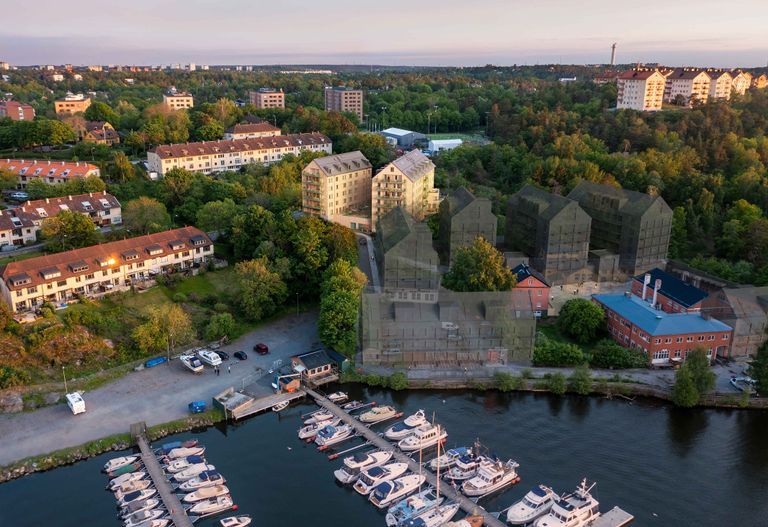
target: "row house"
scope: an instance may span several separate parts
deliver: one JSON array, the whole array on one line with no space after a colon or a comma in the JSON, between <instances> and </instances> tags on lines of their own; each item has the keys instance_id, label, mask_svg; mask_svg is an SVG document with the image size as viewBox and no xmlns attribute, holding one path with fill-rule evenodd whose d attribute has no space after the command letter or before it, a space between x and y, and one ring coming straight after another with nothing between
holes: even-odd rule
<instances>
[{"instance_id":1,"label":"row house","mask_svg":"<svg viewBox=\"0 0 768 527\"><path fill-rule=\"evenodd\" d=\"M17 188L25 189L30 181L37 178L46 183L54 185L68 182L74 178L81 178L93 176L100 177L100 170L97 166L83 162L40 160L0 159L0 171L7 171L17 175Z\"/></svg>"},{"instance_id":2,"label":"row house","mask_svg":"<svg viewBox=\"0 0 768 527\"><path fill-rule=\"evenodd\" d=\"M158 146L147 154L149 171L154 172L162 176L175 167L206 174L224 171L234 171L250 163L262 163L267 165L279 161L287 154L298 155L304 151L332 153L332 141L323 134L314 132L303 134L290 134L281 136L175 144Z\"/></svg>"},{"instance_id":3,"label":"row house","mask_svg":"<svg viewBox=\"0 0 768 527\"><path fill-rule=\"evenodd\" d=\"M46 302L62 305L82 297L93 298L119 289L141 284L160 275L193 269L211 259L213 255L213 243L203 231L192 226L167 231L9 263L5 266L0 274L0 295L15 315L35 310Z\"/></svg>"},{"instance_id":4,"label":"row house","mask_svg":"<svg viewBox=\"0 0 768 527\"><path fill-rule=\"evenodd\" d=\"M592 296L592 300L603 309L606 315L607 329L611 338L625 348L638 350L646 355L649 365L661 366L682 362L694 349L703 348L711 362L716 355L725 356L730 346L733 332L732 328L726 324L700 313L671 313L652 307L638 297L628 292L622 295L602 294Z\"/></svg>"},{"instance_id":5,"label":"row house","mask_svg":"<svg viewBox=\"0 0 768 527\"><path fill-rule=\"evenodd\" d=\"M225 131L223 139L228 140L257 138L262 137L272 137L281 135L281 129L266 122L262 121L260 122L236 124Z\"/></svg>"}]
</instances>

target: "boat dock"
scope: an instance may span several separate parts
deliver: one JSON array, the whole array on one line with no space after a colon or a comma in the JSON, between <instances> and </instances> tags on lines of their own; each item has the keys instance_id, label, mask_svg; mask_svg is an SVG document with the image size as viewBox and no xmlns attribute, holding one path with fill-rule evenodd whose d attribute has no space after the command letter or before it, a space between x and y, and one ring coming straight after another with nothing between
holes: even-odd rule
<instances>
[{"instance_id":1,"label":"boat dock","mask_svg":"<svg viewBox=\"0 0 768 527\"><path fill-rule=\"evenodd\" d=\"M414 460L399 450L391 443L322 395L309 388L303 388L321 407L326 408L345 423L350 425L354 428L358 435L373 445L383 450L393 451L393 458L402 463L407 463L411 471L415 473L421 472L426 478L426 482L437 488L437 478L431 471L424 469ZM442 483L439 491L449 500L456 502L468 514L481 514L484 518L484 527L505 527L504 523L490 513L462 494L453 489L449 483Z\"/></svg>"},{"instance_id":2,"label":"boat dock","mask_svg":"<svg viewBox=\"0 0 768 527\"><path fill-rule=\"evenodd\" d=\"M173 491L169 482L157 458L152 450L146 437L146 426L143 422L131 425L131 434L136 440L141 452L141 458L146 470L150 477L170 517L172 524L176 527L193 527L193 523L187 514L178 497Z\"/></svg>"},{"instance_id":3,"label":"boat dock","mask_svg":"<svg viewBox=\"0 0 768 527\"><path fill-rule=\"evenodd\" d=\"M614 507L614 508L598 517L591 525L590 527L623 527L634 521L634 516L618 507Z\"/></svg>"},{"instance_id":4,"label":"boat dock","mask_svg":"<svg viewBox=\"0 0 768 527\"><path fill-rule=\"evenodd\" d=\"M306 391L302 389L292 392L272 394L257 398L246 393L239 392L235 392L234 388L230 388L214 397L214 403L222 408L227 416L237 420L251 416L270 409L277 404L286 401L290 402L302 398L306 396Z\"/></svg>"}]
</instances>

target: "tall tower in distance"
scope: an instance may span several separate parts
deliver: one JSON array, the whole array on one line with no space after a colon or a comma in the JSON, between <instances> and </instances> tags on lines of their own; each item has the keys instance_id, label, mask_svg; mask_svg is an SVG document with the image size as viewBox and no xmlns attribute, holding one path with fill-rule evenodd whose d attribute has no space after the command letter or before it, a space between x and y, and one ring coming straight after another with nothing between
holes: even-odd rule
<instances>
[{"instance_id":1,"label":"tall tower in distance","mask_svg":"<svg viewBox=\"0 0 768 527\"><path fill-rule=\"evenodd\" d=\"M616 49L617 43L613 43L611 47L611 54L610 65L613 66L615 65L616 53Z\"/></svg>"}]
</instances>

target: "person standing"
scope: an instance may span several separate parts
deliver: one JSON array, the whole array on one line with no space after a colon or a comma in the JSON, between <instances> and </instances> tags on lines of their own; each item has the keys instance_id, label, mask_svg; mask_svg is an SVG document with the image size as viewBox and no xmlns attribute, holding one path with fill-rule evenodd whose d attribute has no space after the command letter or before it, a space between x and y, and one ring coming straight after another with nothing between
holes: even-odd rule
<instances>
[{"instance_id":1,"label":"person standing","mask_svg":"<svg viewBox=\"0 0 768 527\"><path fill-rule=\"evenodd\" d=\"M228 373L231 373L231 365L228 365Z\"/></svg>"}]
</instances>

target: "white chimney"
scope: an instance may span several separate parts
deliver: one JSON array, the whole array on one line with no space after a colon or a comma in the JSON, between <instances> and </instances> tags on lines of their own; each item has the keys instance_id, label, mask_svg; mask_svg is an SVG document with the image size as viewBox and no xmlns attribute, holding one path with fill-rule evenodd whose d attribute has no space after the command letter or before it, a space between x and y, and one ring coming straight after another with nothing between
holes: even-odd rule
<instances>
[{"instance_id":1,"label":"white chimney","mask_svg":"<svg viewBox=\"0 0 768 527\"><path fill-rule=\"evenodd\" d=\"M648 272L644 276L643 284L642 289L642 300L645 301L647 292L646 290L648 285L650 284L651 276Z\"/></svg>"},{"instance_id":2,"label":"white chimney","mask_svg":"<svg viewBox=\"0 0 768 527\"><path fill-rule=\"evenodd\" d=\"M656 306L657 297L659 289L661 288L662 282L660 279L656 279L655 282L653 298L652 303L653 306Z\"/></svg>"}]
</instances>

